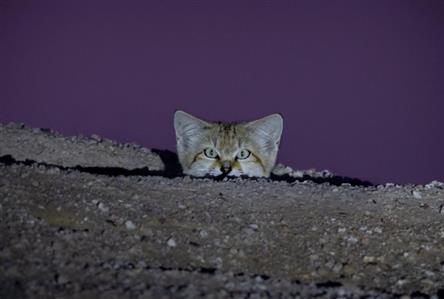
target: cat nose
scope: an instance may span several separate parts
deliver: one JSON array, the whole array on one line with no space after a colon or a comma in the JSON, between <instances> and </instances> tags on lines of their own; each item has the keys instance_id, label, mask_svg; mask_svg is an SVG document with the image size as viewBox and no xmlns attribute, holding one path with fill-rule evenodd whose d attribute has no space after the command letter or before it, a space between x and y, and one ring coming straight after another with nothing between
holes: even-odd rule
<instances>
[{"instance_id":1,"label":"cat nose","mask_svg":"<svg viewBox=\"0 0 444 299\"><path fill-rule=\"evenodd\" d=\"M225 160L225 162L224 160L221 167L221 171L226 174L230 172L232 169L230 161Z\"/></svg>"}]
</instances>

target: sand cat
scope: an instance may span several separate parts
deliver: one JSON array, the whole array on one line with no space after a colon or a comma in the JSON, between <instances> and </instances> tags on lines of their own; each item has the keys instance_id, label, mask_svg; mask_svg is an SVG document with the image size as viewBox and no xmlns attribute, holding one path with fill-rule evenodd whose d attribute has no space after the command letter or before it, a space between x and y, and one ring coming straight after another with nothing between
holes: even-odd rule
<instances>
[{"instance_id":1,"label":"sand cat","mask_svg":"<svg viewBox=\"0 0 444 299\"><path fill-rule=\"evenodd\" d=\"M273 114L251 122L239 123L207 122L180 110L174 113L174 125L176 134L178 158L185 174L198 177L207 176L235 176L268 177L275 164L283 127L283 118L278 114Z\"/></svg>"}]
</instances>

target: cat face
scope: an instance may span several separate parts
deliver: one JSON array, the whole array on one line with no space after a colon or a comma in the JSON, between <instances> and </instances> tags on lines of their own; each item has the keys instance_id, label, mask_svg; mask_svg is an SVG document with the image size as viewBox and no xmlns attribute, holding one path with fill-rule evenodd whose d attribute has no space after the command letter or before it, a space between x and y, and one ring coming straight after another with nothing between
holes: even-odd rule
<instances>
[{"instance_id":1,"label":"cat face","mask_svg":"<svg viewBox=\"0 0 444 299\"><path fill-rule=\"evenodd\" d=\"M215 176L224 175L233 176L268 177L275 163L283 127L283 118L277 113L248 123L225 123L204 121L182 111L176 111L174 118L174 125L176 134L178 157L185 174L199 177L207 175Z\"/></svg>"}]
</instances>

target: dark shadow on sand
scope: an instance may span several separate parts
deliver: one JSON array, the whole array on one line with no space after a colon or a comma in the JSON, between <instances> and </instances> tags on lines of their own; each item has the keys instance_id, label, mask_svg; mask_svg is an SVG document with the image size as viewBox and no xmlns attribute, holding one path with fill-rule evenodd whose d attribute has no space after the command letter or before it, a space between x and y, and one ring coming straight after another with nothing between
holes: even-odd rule
<instances>
[{"instance_id":1,"label":"dark shadow on sand","mask_svg":"<svg viewBox=\"0 0 444 299\"><path fill-rule=\"evenodd\" d=\"M67 171L78 171L97 175L116 176L160 176L168 178L183 177L182 168L180 164L176 153L166 150L152 149L152 152L157 153L165 166L164 170L151 170L147 167L143 167L134 169L129 169L118 167L93 167L79 166L69 167L51 164L27 159L28 160L20 161L15 159L10 155L0 156L0 163L7 165L17 164L20 165L33 166L31 165L50 167L55 167ZM344 184L349 184L353 186L373 186L372 183L355 178L339 176L325 177L314 177L306 175L300 178L295 178L288 175L282 175L280 176L272 174L268 179L261 178L241 177L244 179L255 180L284 181L290 183L307 181L311 181L318 184L327 183L337 186ZM236 177L217 176L219 177L206 176L205 178L220 181L224 179L236 179ZM197 178L195 179L202 179L201 177Z\"/></svg>"}]
</instances>

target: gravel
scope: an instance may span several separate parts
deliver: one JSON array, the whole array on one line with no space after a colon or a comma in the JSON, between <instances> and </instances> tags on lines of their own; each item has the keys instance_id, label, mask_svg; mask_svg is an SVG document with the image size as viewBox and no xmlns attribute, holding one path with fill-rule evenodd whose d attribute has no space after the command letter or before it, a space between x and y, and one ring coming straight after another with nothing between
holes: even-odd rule
<instances>
[{"instance_id":1,"label":"gravel","mask_svg":"<svg viewBox=\"0 0 444 299\"><path fill-rule=\"evenodd\" d=\"M12 123L5 125L0 125L0 156L9 155L13 155L15 159L22 161L29 159L33 161L67 167L83 166L84 167L121 167L129 170L147 167L151 170L157 171L163 170L164 164L159 156L151 151L136 144L119 144L111 140L99 137L98 135L93 135L89 138L80 136L65 137L58 133L49 129L28 128L22 124Z\"/></svg>"},{"instance_id":2,"label":"gravel","mask_svg":"<svg viewBox=\"0 0 444 299\"><path fill-rule=\"evenodd\" d=\"M173 153L122 145L97 137L64 137L56 133L9 123L0 127L0 298L309 298L388 298L406 296L414 298L444 298L444 184L436 181L426 185L401 185L388 184L375 186L355 179L337 177L327 171L299 171L282 165L271 179L198 179L180 176Z\"/></svg>"}]
</instances>

